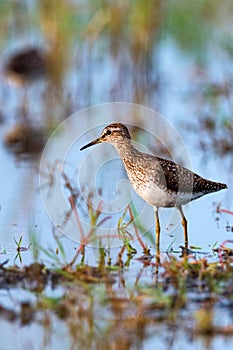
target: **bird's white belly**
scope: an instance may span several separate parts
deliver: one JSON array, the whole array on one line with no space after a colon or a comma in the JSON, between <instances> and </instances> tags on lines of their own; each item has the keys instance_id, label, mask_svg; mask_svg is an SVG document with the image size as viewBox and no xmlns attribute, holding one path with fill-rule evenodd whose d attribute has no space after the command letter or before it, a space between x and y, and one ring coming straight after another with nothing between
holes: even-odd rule
<instances>
[{"instance_id":1,"label":"bird's white belly","mask_svg":"<svg viewBox=\"0 0 233 350\"><path fill-rule=\"evenodd\" d=\"M157 207L172 207L186 204L192 200L193 199L192 194L193 193L183 193L170 191L165 188L156 186L155 185L154 183L150 184L151 183L141 183L140 185L136 184L132 184L137 194L144 200L149 204L154 206Z\"/></svg>"}]
</instances>

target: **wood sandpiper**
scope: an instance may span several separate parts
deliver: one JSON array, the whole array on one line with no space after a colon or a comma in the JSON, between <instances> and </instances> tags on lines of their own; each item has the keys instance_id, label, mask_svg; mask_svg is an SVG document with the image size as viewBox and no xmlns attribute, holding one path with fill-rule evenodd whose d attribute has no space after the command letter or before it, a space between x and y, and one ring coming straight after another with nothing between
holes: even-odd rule
<instances>
[{"instance_id":1,"label":"wood sandpiper","mask_svg":"<svg viewBox=\"0 0 233 350\"><path fill-rule=\"evenodd\" d=\"M131 184L138 195L149 204L153 206L155 210L156 224L156 246L159 247L160 239L160 227L158 211L158 207L176 207L179 211L181 215L184 232L185 247L188 248L188 242L187 221L183 212L182 206L193 200L197 199L207 194L227 188L226 184L215 182L205 179L182 166L175 163L175 162L152 155L143 153L136 149L132 143L130 134L126 126L120 123L113 123L104 128L100 137L82 147L80 150L83 150L93 145L104 142L108 142L114 146L122 160Z\"/></svg>"}]
</instances>

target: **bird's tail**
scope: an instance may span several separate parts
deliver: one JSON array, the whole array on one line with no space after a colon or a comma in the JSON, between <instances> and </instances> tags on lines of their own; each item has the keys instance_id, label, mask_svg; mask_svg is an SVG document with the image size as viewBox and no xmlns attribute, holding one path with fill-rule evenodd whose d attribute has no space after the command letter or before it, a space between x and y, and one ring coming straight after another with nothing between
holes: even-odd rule
<instances>
[{"instance_id":1,"label":"bird's tail","mask_svg":"<svg viewBox=\"0 0 233 350\"><path fill-rule=\"evenodd\" d=\"M207 184L207 188L208 186L211 191L212 192L216 192L221 190L224 189L228 188L228 186L226 184L217 182L209 182L211 183Z\"/></svg>"}]
</instances>

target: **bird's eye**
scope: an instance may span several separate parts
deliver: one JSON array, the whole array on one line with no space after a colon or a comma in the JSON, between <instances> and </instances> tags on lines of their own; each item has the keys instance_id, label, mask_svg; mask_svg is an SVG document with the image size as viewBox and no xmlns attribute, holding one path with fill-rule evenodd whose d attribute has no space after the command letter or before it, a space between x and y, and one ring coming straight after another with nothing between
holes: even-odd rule
<instances>
[{"instance_id":1,"label":"bird's eye","mask_svg":"<svg viewBox=\"0 0 233 350\"><path fill-rule=\"evenodd\" d=\"M111 130L108 129L107 131L107 135L111 135Z\"/></svg>"}]
</instances>

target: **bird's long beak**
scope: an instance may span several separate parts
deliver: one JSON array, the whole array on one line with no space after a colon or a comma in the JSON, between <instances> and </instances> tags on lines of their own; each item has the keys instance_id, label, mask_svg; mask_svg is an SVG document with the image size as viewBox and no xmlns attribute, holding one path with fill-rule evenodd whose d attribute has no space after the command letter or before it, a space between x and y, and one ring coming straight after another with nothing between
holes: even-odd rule
<instances>
[{"instance_id":1,"label":"bird's long beak","mask_svg":"<svg viewBox=\"0 0 233 350\"><path fill-rule=\"evenodd\" d=\"M98 139L94 140L80 148L80 152L81 151L85 149L101 142L101 139L100 138L96 138Z\"/></svg>"}]
</instances>

